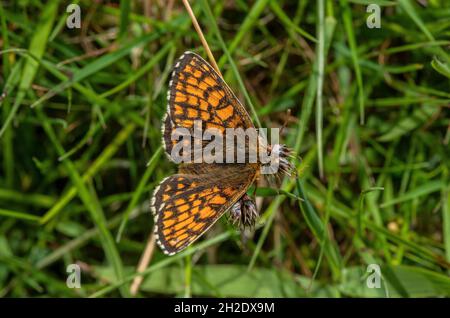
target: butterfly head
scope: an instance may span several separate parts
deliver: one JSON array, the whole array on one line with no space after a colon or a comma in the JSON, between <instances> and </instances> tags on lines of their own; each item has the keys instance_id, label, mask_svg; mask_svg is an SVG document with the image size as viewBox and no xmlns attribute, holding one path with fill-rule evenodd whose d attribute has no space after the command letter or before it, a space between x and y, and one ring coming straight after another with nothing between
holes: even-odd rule
<instances>
[{"instance_id":1,"label":"butterfly head","mask_svg":"<svg viewBox=\"0 0 450 318\"><path fill-rule=\"evenodd\" d=\"M277 174L287 175L289 177L296 174L295 166L289 160L294 158L293 151L284 144L275 144L273 145L269 145L267 149L268 151L268 155L275 158L275 163L278 167Z\"/></svg>"}]
</instances>

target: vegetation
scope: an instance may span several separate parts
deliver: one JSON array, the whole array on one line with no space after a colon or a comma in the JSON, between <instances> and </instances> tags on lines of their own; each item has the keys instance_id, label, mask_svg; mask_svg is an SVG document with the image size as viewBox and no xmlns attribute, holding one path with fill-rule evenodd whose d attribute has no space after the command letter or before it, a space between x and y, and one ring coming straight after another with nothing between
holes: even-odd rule
<instances>
[{"instance_id":1,"label":"vegetation","mask_svg":"<svg viewBox=\"0 0 450 318\"><path fill-rule=\"evenodd\" d=\"M450 6L447 0L401 0L233 1L207 0L191 1L192 8L226 81L262 127L280 127L287 122L282 139L303 158L296 163L300 177L284 179L279 186L262 181L255 193L261 218L254 232L239 233L223 217L198 243L171 258L147 241L154 225L149 206L151 192L162 178L176 172L176 166L168 161L161 148L161 119L166 109L168 78L175 59L187 49L208 57L182 1L72 1L81 7L81 29L66 27L68 1L2 0L0 4L0 95L0 297L93 297L130 296L130 284L137 275L136 267L146 247L152 257L137 296L342 297L444 297L450 295L450 115ZM66 287L67 265L75 263L82 269L80 289ZM368 28L367 21L373 13L365 11L370 3L381 7L381 28ZM380 288L369 288L366 282L376 282L371 264L379 265L382 276Z\"/></svg>"}]
</instances>

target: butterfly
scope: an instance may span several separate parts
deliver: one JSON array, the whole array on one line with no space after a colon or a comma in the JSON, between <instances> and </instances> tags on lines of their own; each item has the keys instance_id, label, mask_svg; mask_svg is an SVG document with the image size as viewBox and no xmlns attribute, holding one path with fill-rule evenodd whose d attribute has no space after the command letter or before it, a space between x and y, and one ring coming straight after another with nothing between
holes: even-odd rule
<instances>
[{"instance_id":1,"label":"butterfly","mask_svg":"<svg viewBox=\"0 0 450 318\"><path fill-rule=\"evenodd\" d=\"M211 227L229 209L231 220L243 226L251 226L255 224L258 214L254 200L247 195L248 188L259 178L261 163L202 163L191 162L179 164L178 173L163 179L153 193L150 206L154 216L154 231L157 243L165 254L172 255L184 249L195 241ZM167 96L168 104L162 127L162 141L166 154L172 159L171 154L178 141L172 137L178 128L193 131L196 120L201 120L205 129L213 128L223 133L227 128L255 128L249 114L226 83L210 64L194 52L186 51L176 62L171 77ZM286 159L290 152L286 146L277 144L273 146L267 145L260 151L275 152L280 155L281 171L288 172L294 168Z\"/></svg>"}]
</instances>

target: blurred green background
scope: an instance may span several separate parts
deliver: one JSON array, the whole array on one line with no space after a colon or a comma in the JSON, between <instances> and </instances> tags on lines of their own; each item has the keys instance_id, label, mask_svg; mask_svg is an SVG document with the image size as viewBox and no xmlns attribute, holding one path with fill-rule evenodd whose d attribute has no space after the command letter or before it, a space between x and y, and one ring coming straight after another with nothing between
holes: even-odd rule
<instances>
[{"instance_id":1,"label":"blurred green background","mask_svg":"<svg viewBox=\"0 0 450 318\"><path fill-rule=\"evenodd\" d=\"M166 257L156 246L139 292L140 297L182 296L295 297L440 297L450 296L450 158L450 3L445 0L404 0L230 1L197 0L190 3L226 81L250 111L252 107L263 127L280 127L287 122L281 141L298 151L303 160L296 162L300 177L283 180L279 190L262 181L256 199L261 217L256 231L240 234L223 217L200 241L176 256ZM149 208L150 193L161 179L177 171L161 151L161 119L166 108L166 90L173 61L187 49L207 57L182 1L69 1L1 0L0 5L0 95L0 297L87 297L130 296L129 288L154 223ZM81 7L81 28L67 28L67 6L73 2ZM66 286L68 264L77 264L81 269L81 289ZM369 4L377 4L380 14L381 28L370 28L367 23L376 21L377 7L367 12ZM379 288L368 288L378 281L368 264L377 264L381 271Z\"/></svg>"}]
</instances>

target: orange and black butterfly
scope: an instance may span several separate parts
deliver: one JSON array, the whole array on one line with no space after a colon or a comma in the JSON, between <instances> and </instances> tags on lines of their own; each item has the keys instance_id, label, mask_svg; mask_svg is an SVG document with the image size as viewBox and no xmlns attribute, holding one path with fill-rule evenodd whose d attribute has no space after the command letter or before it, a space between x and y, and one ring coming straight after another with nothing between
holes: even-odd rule
<instances>
[{"instance_id":1,"label":"orange and black butterfly","mask_svg":"<svg viewBox=\"0 0 450 318\"><path fill-rule=\"evenodd\" d=\"M182 250L191 244L210 228L226 211L230 210L231 219L243 226L253 226L258 215L254 201L246 193L251 184L259 177L261 163L205 163L184 163L180 165L178 173L164 179L154 191L151 203L155 224L155 236L160 247L167 255L172 255ZM214 128L223 133L228 128L254 128L252 121L244 107L218 73L199 55L188 51L181 56L176 63L170 80L168 94L168 108L164 120L162 137L165 150L170 157L176 142L172 136L177 128L183 128L192 131L196 120L201 120L203 129ZM289 173L293 167L286 159L290 151L283 145L267 145L258 151L276 152L280 155L280 168L282 172Z\"/></svg>"}]
</instances>

